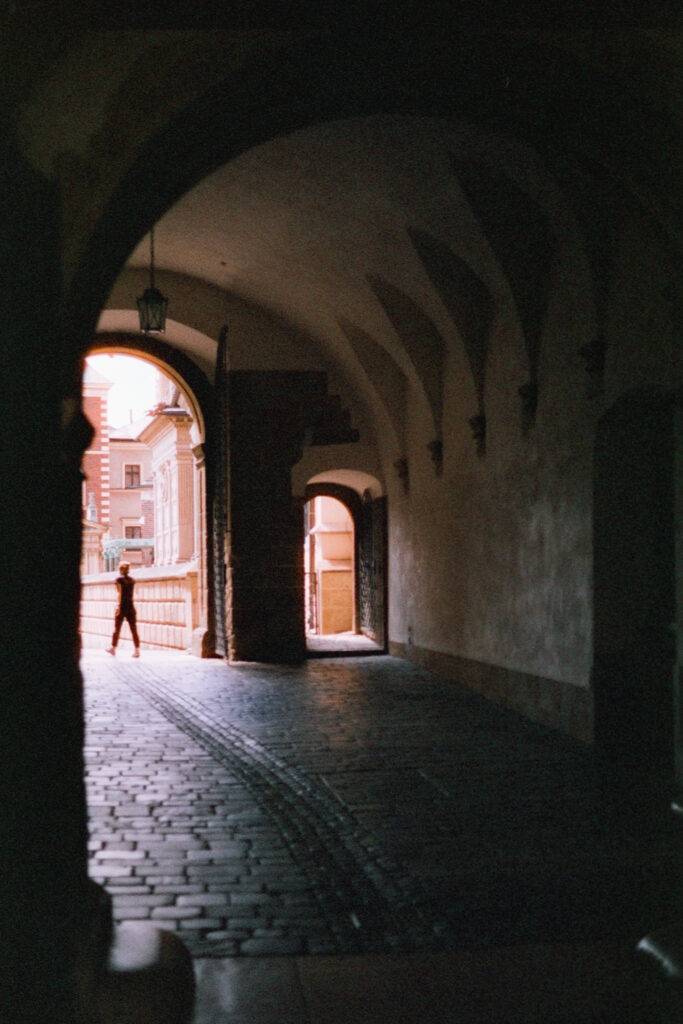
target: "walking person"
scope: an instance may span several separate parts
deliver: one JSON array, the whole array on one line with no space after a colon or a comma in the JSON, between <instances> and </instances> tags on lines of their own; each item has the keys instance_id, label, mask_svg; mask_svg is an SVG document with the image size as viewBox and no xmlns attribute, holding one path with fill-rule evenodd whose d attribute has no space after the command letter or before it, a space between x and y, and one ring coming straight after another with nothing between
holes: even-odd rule
<instances>
[{"instance_id":1,"label":"walking person","mask_svg":"<svg viewBox=\"0 0 683 1024\"><path fill-rule=\"evenodd\" d=\"M140 655L139 649L140 645L136 622L136 610L134 605L133 596L135 581L130 575L130 563L122 562L119 567L120 574L116 581L118 596L118 603L115 615L112 644L108 651L111 656L115 655L121 629L124 619L128 622L130 628L135 649L132 657L137 659Z\"/></svg>"}]
</instances>

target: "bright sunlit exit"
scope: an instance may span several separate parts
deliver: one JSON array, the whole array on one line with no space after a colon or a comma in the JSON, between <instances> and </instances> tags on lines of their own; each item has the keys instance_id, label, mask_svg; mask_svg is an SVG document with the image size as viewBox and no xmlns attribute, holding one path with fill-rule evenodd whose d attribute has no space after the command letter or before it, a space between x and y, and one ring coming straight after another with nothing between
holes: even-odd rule
<instances>
[{"instance_id":1,"label":"bright sunlit exit","mask_svg":"<svg viewBox=\"0 0 683 1024\"><path fill-rule=\"evenodd\" d=\"M113 428L119 427L136 420L145 415L156 403L156 390L159 371L149 362L129 355L114 353L100 353L87 357L87 364L113 384L108 395L108 425Z\"/></svg>"}]
</instances>

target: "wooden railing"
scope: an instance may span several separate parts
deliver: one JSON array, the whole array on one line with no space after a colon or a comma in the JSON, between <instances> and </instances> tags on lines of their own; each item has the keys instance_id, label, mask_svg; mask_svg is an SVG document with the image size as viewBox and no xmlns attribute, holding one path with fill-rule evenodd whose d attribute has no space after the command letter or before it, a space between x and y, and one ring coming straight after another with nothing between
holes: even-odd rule
<instances>
[{"instance_id":1,"label":"wooden railing","mask_svg":"<svg viewBox=\"0 0 683 1024\"><path fill-rule=\"evenodd\" d=\"M185 650L191 650L193 631L200 626L196 562L190 562L178 566L138 567L131 571L135 583L134 598L137 614L137 625L142 647ZM87 648L107 648L111 642L117 597L115 582L117 571L82 577L80 632L83 646ZM120 648L132 648L128 624L124 622L119 643Z\"/></svg>"}]
</instances>

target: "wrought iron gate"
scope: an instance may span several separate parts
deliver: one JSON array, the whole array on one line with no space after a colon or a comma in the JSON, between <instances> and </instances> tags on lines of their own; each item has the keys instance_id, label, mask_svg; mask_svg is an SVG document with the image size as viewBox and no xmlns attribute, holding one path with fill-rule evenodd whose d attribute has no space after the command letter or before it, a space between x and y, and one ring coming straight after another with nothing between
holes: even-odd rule
<instances>
[{"instance_id":1,"label":"wrought iron gate","mask_svg":"<svg viewBox=\"0 0 683 1024\"><path fill-rule=\"evenodd\" d=\"M386 498L373 499L371 493L366 491L364 495L360 514L358 543L360 623L361 631L380 645L384 647L385 639L386 578Z\"/></svg>"},{"instance_id":2,"label":"wrought iron gate","mask_svg":"<svg viewBox=\"0 0 683 1024\"><path fill-rule=\"evenodd\" d=\"M223 658L228 656L228 648L226 630L226 543L228 516L228 450L227 351L227 325L221 331L218 343L215 382L215 424L213 519L213 588L215 624L215 653Z\"/></svg>"}]
</instances>

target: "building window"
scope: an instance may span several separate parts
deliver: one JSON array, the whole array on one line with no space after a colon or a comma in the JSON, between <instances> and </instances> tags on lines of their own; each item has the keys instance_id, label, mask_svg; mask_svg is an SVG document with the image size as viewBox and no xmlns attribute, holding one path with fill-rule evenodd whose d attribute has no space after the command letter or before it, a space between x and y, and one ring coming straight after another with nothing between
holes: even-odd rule
<instances>
[{"instance_id":1,"label":"building window","mask_svg":"<svg viewBox=\"0 0 683 1024\"><path fill-rule=\"evenodd\" d=\"M141 530L141 526L125 526L125 539L134 539L141 538L142 534Z\"/></svg>"},{"instance_id":2,"label":"building window","mask_svg":"<svg viewBox=\"0 0 683 1024\"><path fill-rule=\"evenodd\" d=\"M141 482L140 475L140 464L127 464L125 467L125 488L130 488L139 487Z\"/></svg>"}]
</instances>

